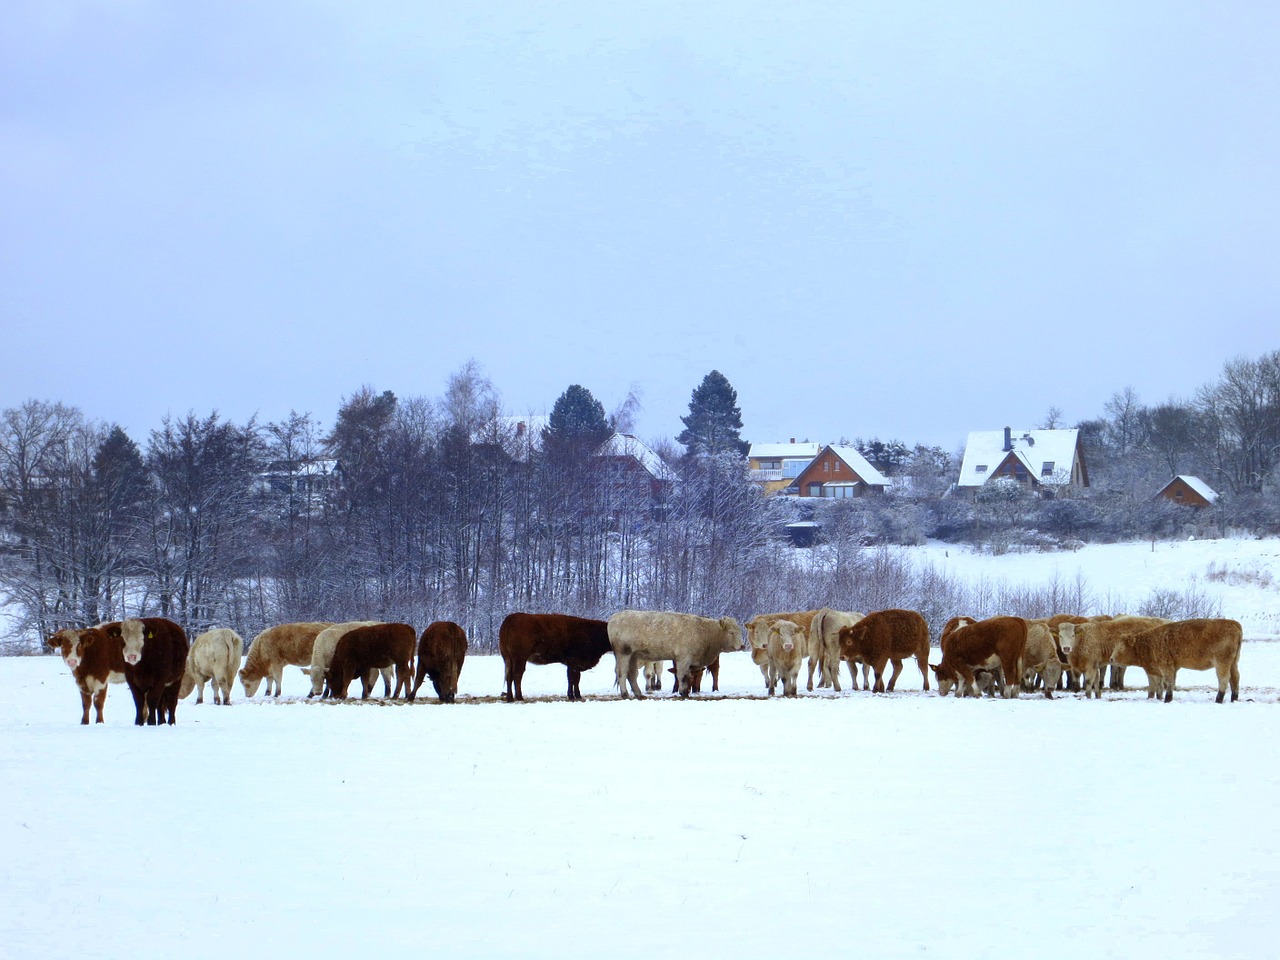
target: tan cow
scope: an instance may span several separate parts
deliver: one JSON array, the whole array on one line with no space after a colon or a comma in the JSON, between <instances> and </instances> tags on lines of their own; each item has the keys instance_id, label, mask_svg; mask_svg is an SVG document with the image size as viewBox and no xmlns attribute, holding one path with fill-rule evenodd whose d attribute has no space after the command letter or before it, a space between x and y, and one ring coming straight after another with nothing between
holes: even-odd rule
<instances>
[{"instance_id":1,"label":"tan cow","mask_svg":"<svg viewBox=\"0 0 1280 960\"><path fill-rule=\"evenodd\" d=\"M798 695L798 675L802 661L807 654L804 630L792 621L780 618L769 625L765 646L768 686L768 694L772 697L776 682L781 681L784 696L794 697ZM810 656L811 665L814 659Z\"/></svg>"},{"instance_id":2,"label":"tan cow","mask_svg":"<svg viewBox=\"0 0 1280 960\"><path fill-rule=\"evenodd\" d=\"M786 619L801 627L805 634L806 651L811 649L808 640L810 628L815 617L821 612L818 608L813 610L781 613L758 614L745 624L748 640L753 650L764 650L767 644L767 633L770 624L780 619ZM811 651L805 655L810 656L810 674L811 678L814 667L819 665ZM763 659L758 659L753 653L753 659L766 675L767 684L767 674ZM814 689L811 684L809 689Z\"/></svg>"},{"instance_id":3,"label":"tan cow","mask_svg":"<svg viewBox=\"0 0 1280 960\"><path fill-rule=\"evenodd\" d=\"M291 664L309 669L315 637L324 629L332 625L331 621L321 622L299 622L277 625L261 631L251 642L239 676L247 697L255 696L263 678L267 679L266 695L279 697L281 690L281 681L284 667Z\"/></svg>"},{"instance_id":4,"label":"tan cow","mask_svg":"<svg viewBox=\"0 0 1280 960\"><path fill-rule=\"evenodd\" d=\"M1052 699L1054 690L1057 686L1063 672L1064 664L1060 658L1058 645L1048 624L1041 620L1028 620L1027 639L1022 661L1024 689L1033 689L1038 674L1043 685L1046 698Z\"/></svg>"},{"instance_id":5,"label":"tan cow","mask_svg":"<svg viewBox=\"0 0 1280 960\"><path fill-rule=\"evenodd\" d=\"M1126 666L1140 666L1149 676L1149 697L1163 695L1165 703L1171 702L1178 669L1215 670L1218 678L1217 702L1222 704L1229 684L1233 703L1239 696L1239 659L1243 636L1241 624L1236 620L1201 618L1166 623L1141 632L1126 635L1117 640L1112 654L1114 662Z\"/></svg>"},{"instance_id":6,"label":"tan cow","mask_svg":"<svg viewBox=\"0 0 1280 960\"><path fill-rule=\"evenodd\" d=\"M1067 656L1070 669L1081 675L1087 699L1091 697L1101 698L1102 676L1112 657L1116 643L1126 637L1168 623L1165 619L1152 617L1124 616L1109 620L1091 620L1085 623L1062 622L1058 627L1060 644Z\"/></svg>"},{"instance_id":7,"label":"tan cow","mask_svg":"<svg viewBox=\"0 0 1280 960\"><path fill-rule=\"evenodd\" d=\"M742 650L742 629L735 619L727 617L713 619L686 613L624 610L612 615L607 624L608 639L615 656L617 683L621 697L628 697L628 688L638 698L645 698L637 681L638 668L644 660L673 660L681 697L690 696L695 673L701 673L720 653Z\"/></svg>"},{"instance_id":8,"label":"tan cow","mask_svg":"<svg viewBox=\"0 0 1280 960\"><path fill-rule=\"evenodd\" d=\"M820 688L831 687L837 692L841 692L839 670L842 659L840 649L839 632L842 627L852 625L864 616L860 613L839 611L826 607L816 612L811 621L809 629L810 658L807 690L814 690L813 675L815 661L820 665ZM855 670L851 663L850 668L854 690L859 689ZM869 665L863 663L864 685L870 669Z\"/></svg>"},{"instance_id":9,"label":"tan cow","mask_svg":"<svg viewBox=\"0 0 1280 960\"><path fill-rule=\"evenodd\" d=\"M200 634L192 642L187 657L185 669L179 690L179 700L189 696L193 689L197 692L197 704L203 703L203 690L206 682L210 682L215 704L229 705L232 686L239 668L244 649L243 640L237 632L228 628L215 628Z\"/></svg>"}]
</instances>

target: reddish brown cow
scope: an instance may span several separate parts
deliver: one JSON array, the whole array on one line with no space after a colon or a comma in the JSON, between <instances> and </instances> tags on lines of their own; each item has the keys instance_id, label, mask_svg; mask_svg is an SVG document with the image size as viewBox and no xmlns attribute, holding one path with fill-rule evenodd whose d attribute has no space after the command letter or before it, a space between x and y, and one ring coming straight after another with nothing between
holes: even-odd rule
<instances>
[{"instance_id":1,"label":"reddish brown cow","mask_svg":"<svg viewBox=\"0 0 1280 960\"><path fill-rule=\"evenodd\" d=\"M123 643L124 673L136 706L135 725L175 724L176 709L190 645L183 628L169 619L158 617L128 619L108 626L107 631L110 636L119 636Z\"/></svg>"},{"instance_id":2,"label":"reddish brown cow","mask_svg":"<svg viewBox=\"0 0 1280 960\"><path fill-rule=\"evenodd\" d=\"M393 696L410 695L413 681L413 659L417 641L416 631L411 625L404 623L378 623L350 630L338 640L329 669L329 693L334 698L345 699L352 680L359 676L362 684L362 699L368 699L378 671L394 665L396 672L396 684Z\"/></svg>"},{"instance_id":3,"label":"reddish brown cow","mask_svg":"<svg viewBox=\"0 0 1280 960\"><path fill-rule=\"evenodd\" d=\"M1020 689L1021 663L1027 640L1027 621L1021 618L1011 617L995 617L957 628L947 636L940 664L932 668L938 681L940 695L945 695L958 683L957 696L974 690L974 669L994 666L997 662L1003 673L1005 697L1016 696Z\"/></svg>"},{"instance_id":4,"label":"reddish brown cow","mask_svg":"<svg viewBox=\"0 0 1280 960\"><path fill-rule=\"evenodd\" d=\"M923 690L928 691L930 637L927 623L922 615L915 611L899 609L889 609L871 613L851 625L839 628L840 657L848 661L851 674L855 671L857 662L869 663L875 674L874 692L893 692L897 680L902 670L902 661L908 657L915 656L923 678ZM893 668L887 687L882 679L886 662L892 662Z\"/></svg>"},{"instance_id":5,"label":"reddish brown cow","mask_svg":"<svg viewBox=\"0 0 1280 960\"><path fill-rule=\"evenodd\" d=\"M116 623L81 630L65 629L46 639L46 646L57 648L71 672L82 698L82 725L88 725L91 702L96 711L96 723L103 723L103 710L108 683L125 683L123 644L118 635L114 637L108 635L105 626L120 626Z\"/></svg>"},{"instance_id":6,"label":"reddish brown cow","mask_svg":"<svg viewBox=\"0 0 1280 960\"><path fill-rule=\"evenodd\" d=\"M1148 698L1163 696L1164 702L1171 702L1178 669L1215 670L1218 678L1217 703L1223 703L1229 685L1233 702L1239 698L1239 662L1243 633L1241 624L1235 620L1216 618L1199 618L1168 623L1120 639L1115 646L1113 657L1115 664L1140 666L1150 676Z\"/></svg>"},{"instance_id":7,"label":"reddish brown cow","mask_svg":"<svg viewBox=\"0 0 1280 960\"><path fill-rule=\"evenodd\" d=\"M604 654L612 651L606 621L561 614L537 614L518 612L507 615L499 629L499 649L504 661L505 686L504 699L508 702L522 700L522 677L528 663L540 665L563 663L567 666L568 700L581 700L580 681L581 673L596 666Z\"/></svg>"},{"instance_id":8,"label":"reddish brown cow","mask_svg":"<svg viewBox=\"0 0 1280 960\"><path fill-rule=\"evenodd\" d=\"M417 650L417 674L409 700L414 700L425 678L429 677L442 704L455 702L459 676L467 650L467 640L465 632L461 626L451 621L435 621L423 631Z\"/></svg>"}]
</instances>

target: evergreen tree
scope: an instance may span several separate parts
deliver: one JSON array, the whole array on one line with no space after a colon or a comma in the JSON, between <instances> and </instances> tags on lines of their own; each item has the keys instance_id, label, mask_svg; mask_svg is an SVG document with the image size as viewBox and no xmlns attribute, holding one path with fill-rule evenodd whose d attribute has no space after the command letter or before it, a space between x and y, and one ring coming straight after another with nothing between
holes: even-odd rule
<instances>
[{"instance_id":1,"label":"evergreen tree","mask_svg":"<svg viewBox=\"0 0 1280 960\"><path fill-rule=\"evenodd\" d=\"M743 424L735 390L720 372L712 370L692 393L689 414L681 419L686 427L676 439L685 446L689 456L718 456L726 454L744 458L750 445L741 439L740 432Z\"/></svg>"},{"instance_id":2,"label":"evergreen tree","mask_svg":"<svg viewBox=\"0 0 1280 960\"><path fill-rule=\"evenodd\" d=\"M548 425L543 432L544 447L550 457L566 456L584 457L595 451L612 433L602 405L585 387L575 384L568 387L555 403L551 412Z\"/></svg>"}]
</instances>

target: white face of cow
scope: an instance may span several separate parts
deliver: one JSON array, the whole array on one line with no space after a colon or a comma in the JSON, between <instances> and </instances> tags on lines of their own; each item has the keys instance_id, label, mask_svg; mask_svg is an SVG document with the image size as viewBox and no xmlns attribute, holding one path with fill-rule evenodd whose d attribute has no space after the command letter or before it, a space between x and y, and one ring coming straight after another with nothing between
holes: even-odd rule
<instances>
[{"instance_id":1,"label":"white face of cow","mask_svg":"<svg viewBox=\"0 0 1280 960\"><path fill-rule=\"evenodd\" d=\"M795 647L798 628L795 624L788 621L777 621L770 627L770 643L774 642L775 637L782 650L790 653Z\"/></svg>"},{"instance_id":2,"label":"white face of cow","mask_svg":"<svg viewBox=\"0 0 1280 960\"><path fill-rule=\"evenodd\" d=\"M68 629L59 632L54 638L61 641L61 649L62 657L68 668L74 671L82 661L83 651L81 640L76 632Z\"/></svg>"},{"instance_id":3,"label":"white face of cow","mask_svg":"<svg viewBox=\"0 0 1280 960\"><path fill-rule=\"evenodd\" d=\"M245 692L246 697L251 698L255 696L263 678L262 676L253 677L249 677L243 668L239 673L240 679Z\"/></svg>"},{"instance_id":4,"label":"white face of cow","mask_svg":"<svg viewBox=\"0 0 1280 960\"><path fill-rule=\"evenodd\" d=\"M145 626L140 620L132 619L123 621L121 628L124 658L125 662L131 665L136 665L141 658L143 648L147 632Z\"/></svg>"},{"instance_id":5,"label":"white face of cow","mask_svg":"<svg viewBox=\"0 0 1280 960\"><path fill-rule=\"evenodd\" d=\"M1075 623L1065 622L1059 625L1059 642L1061 647L1064 652L1069 654L1074 645L1075 637Z\"/></svg>"}]
</instances>

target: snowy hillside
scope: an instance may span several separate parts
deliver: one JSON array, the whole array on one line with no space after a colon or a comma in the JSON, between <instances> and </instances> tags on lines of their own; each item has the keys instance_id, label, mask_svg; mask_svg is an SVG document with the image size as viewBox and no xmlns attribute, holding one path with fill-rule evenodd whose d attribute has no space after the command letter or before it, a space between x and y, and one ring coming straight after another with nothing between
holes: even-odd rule
<instances>
[{"instance_id":1,"label":"snowy hillside","mask_svg":"<svg viewBox=\"0 0 1280 960\"><path fill-rule=\"evenodd\" d=\"M1070 594L1081 588L1089 600L1085 613L1132 613L1156 591L1197 592L1219 606L1219 615L1240 620L1248 639L1280 639L1280 539L1222 539L1087 545L1076 552L1010 554L994 556L951 544L933 543L903 550L915 563L927 563L970 584L984 581L1041 586L1056 582Z\"/></svg>"}]
</instances>

